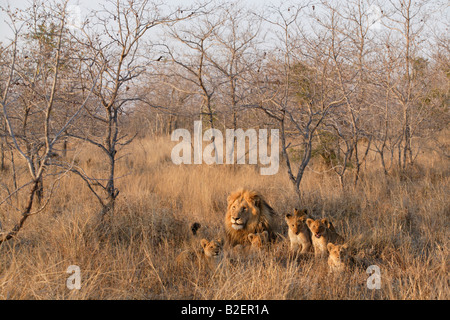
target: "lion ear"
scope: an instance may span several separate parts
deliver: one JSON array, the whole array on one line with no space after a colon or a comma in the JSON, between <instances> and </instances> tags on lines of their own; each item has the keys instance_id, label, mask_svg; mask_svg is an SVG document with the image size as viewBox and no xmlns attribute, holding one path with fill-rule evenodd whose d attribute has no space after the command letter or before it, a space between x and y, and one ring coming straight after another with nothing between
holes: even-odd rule
<instances>
[{"instance_id":1,"label":"lion ear","mask_svg":"<svg viewBox=\"0 0 450 320\"><path fill-rule=\"evenodd\" d=\"M287 213L285 217L289 219L290 218L292 217L292 214L288 213L288 215Z\"/></svg>"},{"instance_id":2,"label":"lion ear","mask_svg":"<svg viewBox=\"0 0 450 320\"><path fill-rule=\"evenodd\" d=\"M205 248L208 244L209 243L207 239L203 239L202 238L201 243L202 248Z\"/></svg>"},{"instance_id":3,"label":"lion ear","mask_svg":"<svg viewBox=\"0 0 450 320\"><path fill-rule=\"evenodd\" d=\"M261 197L257 194L251 196L251 200L253 203L255 207L260 207L261 203Z\"/></svg>"},{"instance_id":4,"label":"lion ear","mask_svg":"<svg viewBox=\"0 0 450 320\"><path fill-rule=\"evenodd\" d=\"M299 216L307 215L308 214L308 210L307 209L299 210L296 208L294 208L294 213Z\"/></svg>"},{"instance_id":5,"label":"lion ear","mask_svg":"<svg viewBox=\"0 0 450 320\"><path fill-rule=\"evenodd\" d=\"M335 248L333 247L335 247L333 243L332 244L331 242L327 244L327 248L328 252L329 252Z\"/></svg>"},{"instance_id":6,"label":"lion ear","mask_svg":"<svg viewBox=\"0 0 450 320\"><path fill-rule=\"evenodd\" d=\"M314 221L314 220L310 218L309 217L306 221L307 226L310 227L311 225Z\"/></svg>"},{"instance_id":7,"label":"lion ear","mask_svg":"<svg viewBox=\"0 0 450 320\"><path fill-rule=\"evenodd\" d=\"M252 241L255 236L255 234L251 233L249 235L248 233L248 238L250 242Z\"/></svg>"},{"instance_id":8,"label":"lion ear","mask_svg":"<svg viewBox=\"0 0 450 320\"><path fill-rule=\"evenodd\" d=\"M201 228L201 224L197 222L193 223L191 226L191 230L194 236L195 235L196 235L198 230Z\"/></svg>"},{"instance_id":9,"label":"lion ear","mask_svg":"<svg viewBox=\"0 0 450 320\"><path fill-rule=\"evenodd\" d=\"M348 249L348 244L346 243L347 244L343 244L342 247L344 249Z\"/></svg>"},{"instance_id":10,"label":"lion ear","mask_svg":"<svg viewBox=\"0 0 450 320\"><path fill-rule=\"evenodd\" d=\"M218 240L217 238L217 241L222 247L224 242L223 238L219 238Z\"/></svg>"},{"instance_id":11,"label":"lion ear","mask_svg":"<svg viewBox=\"0 0 450 320\"><path fill-rule=\"evenodd\" d=\"M323 223L325 224L327 228L333 231L335 231L334 224L333 226L332 222L327 219L322 219Z\"/></svg>"},{"instance_id":12,"label":"lion ear","mask_svg":"<svg viewBox=\"0 0 450 320\"><path fill-rule=\"evenodd\" d=\"M330 224L327 218L323 218L322 220L321 218L321 222L326 226L329 227L329 223Z\"/></svg>"}]
</instances>

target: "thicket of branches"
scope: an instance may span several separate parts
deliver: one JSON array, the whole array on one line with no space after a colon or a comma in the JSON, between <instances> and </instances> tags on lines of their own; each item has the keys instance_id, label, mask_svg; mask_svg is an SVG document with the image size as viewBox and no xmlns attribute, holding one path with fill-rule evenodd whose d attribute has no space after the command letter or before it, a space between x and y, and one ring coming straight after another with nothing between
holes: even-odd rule
<instances>
[{"instance_id":1,"label":"thicket of branches","mask_svg":"<svg viewBox=\"0 0 450 320\"><path fill-rule=\"evenodd\" d=\"M3 233L0 243L13 237L29 216L44 210L61 178L68 174L76 174L99 202L101 218L114 208L114 203L119 194L116 184L115 166L121 157L120 150L138 135L167 134L178 128L192 129L194 119L203 121L203 128L266 128L279 129L282 158L294 189L301 199L300 183L312 157L319 156L339 178L342 188L352 185L357 187L361 169L370 150L376 152L386 176L394 166L402 171L413 165L420 148L419 139L432 139L449 123L450 63L448 29L448 4L437 1L392 0L388 1L365 0L337 1L305 1L254 10L238 2L206 2L176 7L145 0L111 1L73 26L73 14L67 1L44 2L35 0L29 8L22 10L3 7L14 36L0 44L0 170L5 170L8 163L13 174L11 185L3 185L9 195L0 201L1 211L19 210L22 216L14 228ZM89 176L73 159L67 157L67 144L81 142L92 145L102 151L107 167L96 176ZM14 170L19 157L27 164L27 172ZM448 150L436 143L437 150L448 157ZM21 203L13 203L19 194L26 193ZM354 172L349 182L348 169Z\"/></svg>"}]
</instances>

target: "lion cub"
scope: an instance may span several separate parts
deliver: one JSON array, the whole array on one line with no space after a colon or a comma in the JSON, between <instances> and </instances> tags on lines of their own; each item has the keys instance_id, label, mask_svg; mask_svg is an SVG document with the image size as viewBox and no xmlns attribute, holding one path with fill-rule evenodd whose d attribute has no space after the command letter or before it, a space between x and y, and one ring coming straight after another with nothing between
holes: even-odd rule
<instances>
[{"instance_id":1,"label":"lion cub","mask_svg":"<svg viewBox=\"0 0 450 320\"><path fill-rule=\"evenodd\" d=\"M208 266L210 269L214 269L218 266L221 261L223 257L223 239L218 239L209 241L206 239L201 239L201 245L203 249L202 256L201 254L201 259L204 265Z\"/></svg>"},{"instance_id":2,"label":"lion cub","mask_svg":"<svg viewBox=\"0 0 450 320\"><path fill-rule=\"evenodd\" d=\"M343 238L336 232L334 227L332 223L325 219L327 218L314 220L309 218L305 221L313 236L311 236L315 254L316 257L326 257L328 252L327 245L330 242L335 244L343 242Z\"/></svg>"},{"instance_id":3,"label":"lion cub","mask_svg":"<svg viewBox=\"0 0 450 320\"><path fill-rule=\"evenodd\" d=\"M309 253L312 247L311 233L306 223L307 217L307 209L300 211L296 208L294 210L294 214L286 214L285 220L289 228L288 234L290 239L290 246L291 250L295 251L300 250L301 253Z\"/></svg>"},{"instance_id":4,"label":"lion cub","mask_svg":"<svg viewBox=\"0 0 450 320\"><path fill-rule=\"evenodd\" d=\"M200 243L202 250L201 252L186 250L179 254L176 260L178 266L181 266L188 262L196 262L199 268L206 268L212 270L216 269L219 265L223 257L223 239L216 239L209 241L206 239L201 239Z\"/></svg>"},{"instance_id":5,"label":"lion cub","mask_svg":"<svg viewBox=\"0 0 450 320\"><path fill-rule=\"evenodd\" d=\"M239 244L233 247L234 252L238 254L258 253L256 252L258 252L265 247L270 243L269 235L268 231L264 231L260 233L251 233L247 236L249 243L246 245Z\"/></svg>"},{"instance_id":6,"label":"lion cub","mask_svg":"<svg viewBox=\"0 0 450 320\"><path fill-rule=\"evenodd\" d=\"M341 273L354 265L354 261L349 252L347 244L340 245L336 245L332 243L328 243L327 248L329 255L328 259L329 273Z\"/></svg>"},{"instance_id":7,"label":"lion cub","mask_svg":"<svg viewBox=\"0 0 450 320\"><path fill-rule=\"evenodd\" d=\"M250 242L250 250L253 251L258 251L260 250L269 244L269 235L268 231L264 231L260 233L251 233L247 236Z\"/></svg>"}]
</instances>

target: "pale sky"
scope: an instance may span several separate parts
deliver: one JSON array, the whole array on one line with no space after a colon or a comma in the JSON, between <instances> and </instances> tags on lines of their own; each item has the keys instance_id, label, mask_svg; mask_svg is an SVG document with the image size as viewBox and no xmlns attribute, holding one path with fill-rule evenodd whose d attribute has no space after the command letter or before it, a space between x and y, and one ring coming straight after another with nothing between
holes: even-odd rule
<instances>
[{"instance_id":1,"label":"pale sky","mask_svg":"<svg viewBox=\"0 0 450 320\"><path fill-rule=\"evenodd\" d=\"M108 1L96 0L69 0L69 5L76 6L80 9L82 16L86 14L95 9L100 8L102 4L106 3ZM9 26L5 22L6 16L0 10L0 41L4 41L8 38L12 36ZM30 5L33 0L0 0L0 6L5 7L9 4L13 8L18 8L23 9ZM267 3L276 3L282 0L242 0L238 3L246 3L253 8L263 6ZM176 6L176 5L194 3L194 0L164 0L164 3Z\"/></svg>"},{"instance_id":2,"label":"pale sky","mask_svg":"<svg viewBox=\"0 0 450 320\"><path fill-rule=\"evenodd\" d=\"M428 23L432 26L433 25L441 32L449 32L450 10L450 5L448 4L448 0L430 0L429 3L431 6L439 9L434 10L434 19L429 19ZM103 0L69 0L69 5L79 11L82 18L93 10L101 8L101 5L108 1ZM244 4L255 10L268 5L275 5L287 2L290 0L239 0L238 4ZM3 21L8 17L0 11L0 42L10 42L6 40L12 37L13 34L8 25ZM0 0L0 6L4 7L10 4L13 8L17 7L23 9L31 4L33 0ZM188 5L197 2L196 0L155 0L158 1L162 1L167 4L174 6L184 4ZM291 0L290 3L295 3L297 0ZM316 1L312 0L311 5Z\"/></svg>"},{"instance_id":3,"label":"pale sky","mask_svg":"<svg viewBox=\"0 0 450 320\"><path fill-rule=\"evenodd\" d=\"M98 4L102 2L101 0L72 0L68 3L74 5L78 5L81 9L82 13L87 12L98 7ZM9 26L5 23L5 19L8 17L0 10L0 41L4 41L6 37L7 38L13 36ZM0 6L5 7L9 4L13 8L17 8L24 9L30 6L31 0L0 0Z\"/></svg>"}]
</instances>

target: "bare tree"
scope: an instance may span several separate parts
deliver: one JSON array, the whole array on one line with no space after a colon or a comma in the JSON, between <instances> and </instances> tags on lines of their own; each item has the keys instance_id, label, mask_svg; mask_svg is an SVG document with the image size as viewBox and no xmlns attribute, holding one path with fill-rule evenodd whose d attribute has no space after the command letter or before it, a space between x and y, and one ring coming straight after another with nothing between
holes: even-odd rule
<instances>
[{"instance_id":1,"label":"bare tree","mask_svg":"<svg viewBox=\"0 0 450 320\"><path fill-rule=\"evenodd\" d=\"M61 104L58 88L63 78L63 51L62 44L67 31L66 27L67 11L67 1L53 4L51 10L42 3L35 2L32 13L22 12L14 12L10 9L6 9L14 35L9 47L9 53L10 59L7 79L2 88L1 108L7 131L6 140L10 141L14 153L18 153L27 165L28 171L28 182L17 188L4 199L0 203L4 203L15 194L28 189L28 195L20 211L20 219L10 230L1 237L0 243L10 239L19 232L29 217L44 210L50 200L59 180L64 177L68 170L45 174L52 163L51 159L55 156L54 149L66 130L79 116L89 98L93 88L83 96L83 100L79 102L69 118L58 126L55 117ZM42 36L49 37L49 42L54 40L52 50L44 50L39 57L38 63L45 64L49 71L46 75L36 74L33 83L28 83L29 79L24 72L28 63L27 57L20 57L28 52L21 47L21 28L31 20L38 17L44 17L45 21L41 26ZM36 96L42 98L35 101L33 107L37 107L40 113L34 116L30 113L31 107L17 108L21 101L30 102L22 99L27 90L21 91L16 87L22 82L26 89L32 89ZM39 193L44 175L54 177L45 203L37 203L41 206L32 212L35 198ZM27 130L31 130L25 119L33 116L33 126L34 142L30 143L22 131L25 120ZM52 26L50 31L44 27ZM23 13L24 17L18 16Z\"/></svg>"},{"instance_id":2,"label":"bare tree","mask_svg":"<svg viewBox=\"0 0 450 320\"><path fill-rule=\"evenodd\" d=\"M317 23L319 30L322 29L323 40L327 42L326 51L321 54L328 56L333 70L333 77L337 90L345 99L345 104L339 109L335 110L334 116L326 123L332 129L332 133L339 141L336 145L338 157L333 167L340 180L342 188L344 188L344 179L348 166L353 165L355 169L354 186L356 186L359 178L360 169L367 156L371 143L372 138L367 130L370 111L368 97L370 69L367 60L371 53L374 35L370 31L371 24L370 9L374 1L349 1L344 5L322 1L321 14L314 13L313 16ZM361 157L359 150L363 138L367 143Z\"/></svg>"},{"instance_id":3,"label":"bare tree","mask_svg":"<svg viewBox=\"0 0 450 320\"><path fill-rule=\"evenodd\" d=\"M254 73L255 93L258 97L257 106L279 125L282 153L285 160L290 180L301 203L302 195L300 185L302 178L311 158L313 149L313 141L319 128L333 108L343 103L344 97L335 95L331 92L328 79L329 67L329 61L319 54L318 48L321 44L320 39L313 41L306 36L300 24L301 15L307 4L300 5L272 7L270 18L263 18L270 26L279 42L274 54L269 54L263 64L261 73ZM300 155L297 165L293 159Z\"/></svg>"},{"instance_id":4,"label":"bare tree","mask_svg":"<svg viewBox=\"0 0 450 320\"><path fill-rule=\"evenodd\" d=\"M212 103L213 97L217 89L217 83L215 75L212 72L210 61L208 59L208 53L213 43L213 36L215 31L222 23L223 17L217 14L215 10L209 9L197 16L187 24L183 25L178 25L169 29L168 34L171 39L176 41L173 45L163 44L166 56L176 67L172 76L186 80L200 95L202 99L199 113L202 120L205 115L210 126L214 130L214 123L215 111ZM178 91L186 91L186 89L181 88L172 82L166 82ZM188 91L193 89L187 89Z\"/></svg>"},{"instance_id":5,"label":"bare tree","mask_svg":"<svg viewBox=\"0 0 450 320\"><path fill-rule=\"evenodd\" d=\"M223 77L220 94L223 106L228 106L231 110L232 118L231 120L233 129L238 129L238 114L244 110L243 106L249 94L249 87L246 81L249 70L253 70L258 68L257 63L260 59L254 58L258 56L257 46L261 29L261 20L252 14L241 5L236 2L229 4L223 8L221 14L223 16L222 23L212 31L214 39L217 43L211 51L206 53L206 59L219 71L219 75Z\"/></svg>"},{"instance_id":6,"label":"bare tree","mask_svg":"<svg viewBox=\"0 0 450 320\"><path fill-rule=\"evenodd\" d=\"M172 9L155 2L153 3L147 0L132 0L128 1L110 1L86 20L81 33L77 36L79 42L83 47L84 58L90 63L88 73L92 75L100 73L100 78L93 92L98 101L89 107L86 118L88 122L92 124L89 128L81 127L68 133L70 137L87 142L98 148L107 160L108 170L105 177L90 177L82 170L72 170L85 181L98 200L102 207L100 217L114 209L115 201L119 193L116 183L116 164L119 159L118 152L132 141L138 132L130 135L121 130L121 117L125 115L127 107L141 101L142 97L132 87L138 84L139 79L143 74L149 62L148 55L141 50L145 35L162 25L171 24L187 18L192 14L191 10Z\"/></svg>"},{"instance_id":7,"label":"bare tree","mask_svg":"<svg viewBox=\"0 0 450 320\"><path fill-rule=\"evenodd\" d=\"M389 10L386 14L388 23L385 23L385 27L394 32L389 38L391 41L389 44L390 51L396 58L390 61L395 64L394 73L388 75L390 82L386 82L386 87L390 89L392 95L400 107L401 113L401 138L398 144L398 164L401 169L406 169L407 165L413 163L414 159L412 144L412 140L416 130L423 119L425 115L423 108L421 108L421 101L425 94L417 68L421 58L419 49L420 37L427 20L427 1L398 0L400 1L389 1Z\"/></svg>"}]
</instances>

